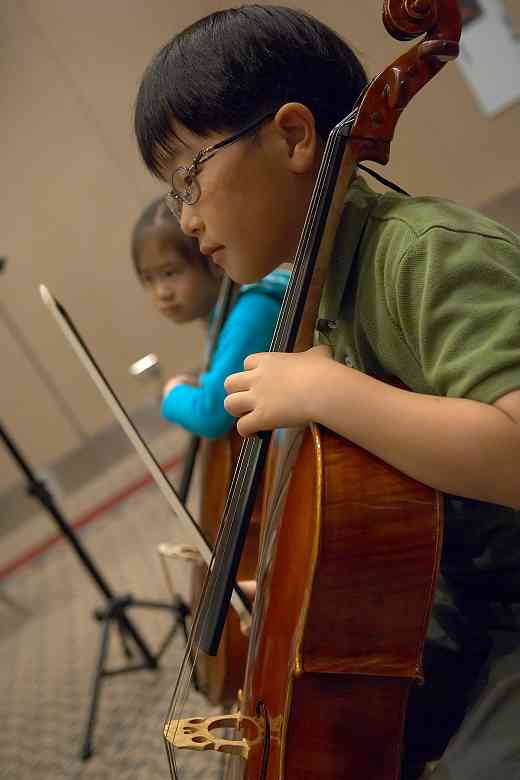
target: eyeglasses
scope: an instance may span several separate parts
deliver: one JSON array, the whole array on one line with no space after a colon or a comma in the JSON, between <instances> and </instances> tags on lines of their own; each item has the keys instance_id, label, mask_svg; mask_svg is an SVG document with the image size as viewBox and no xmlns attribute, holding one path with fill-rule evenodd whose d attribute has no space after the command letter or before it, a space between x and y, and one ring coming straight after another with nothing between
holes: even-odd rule
<instances>
[{"instance_id":1,"label":"eyeglasses","mask_svg":"<svg viewBox=\"0 0 520 780\"><path fill-rule=\"evenodd\" d=\"M257 120L232 136L214 145L204 148L197 153L189 166L180 166L173 173L171 181L171 188L165 197L165 202L169 210L180 222L183 204L192 205L197 203L201 195L201 190L197 178L201 165L211 159L221 149L234 143L247 134L252 132L265 122L275 116L275 110Z\"/></svg>"}]
</instances>

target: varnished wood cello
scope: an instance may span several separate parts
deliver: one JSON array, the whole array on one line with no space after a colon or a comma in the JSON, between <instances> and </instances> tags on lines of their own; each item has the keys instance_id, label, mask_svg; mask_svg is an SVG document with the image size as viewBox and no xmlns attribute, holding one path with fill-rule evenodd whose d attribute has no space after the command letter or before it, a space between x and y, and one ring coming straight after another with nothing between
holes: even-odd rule
<instances>
[{"instance_id":1,"label":"varnished wood cello","mask_svg":"<svg viewBox=\"0 0 520 780\"><path fill-rule=\"evenodd\" d=\"M237 756L231 765L233 776L252 780L307 779L398 780L406 705L411 686L421 679L421 658L439 559L442 532L440 495L327 430L313 425L303 431L276 432L268 459L266 516L257 575L258 586L251 631L247 668L237 715L225 718L179 718L188 673L184 663L164 732L172 773L177 776L174 747L219 751ZM391 35L406 40L425 34L425 38L372 81L355 110L333 129L329 137L273 342L272 351L302 350L312 346L320 296L345 195L359 163L369 159L386 164L396 123L407 102L458 52L460 21L456 0L385 0L384 22ZM244 539L256 476L263 468L268 446L267 436L245 441L221 525L217 548L190 646L214 653L226 612L226 603ZM239 739L219 738L216 729L232 725L242 734Z\"/></svg>"}]
</instances>

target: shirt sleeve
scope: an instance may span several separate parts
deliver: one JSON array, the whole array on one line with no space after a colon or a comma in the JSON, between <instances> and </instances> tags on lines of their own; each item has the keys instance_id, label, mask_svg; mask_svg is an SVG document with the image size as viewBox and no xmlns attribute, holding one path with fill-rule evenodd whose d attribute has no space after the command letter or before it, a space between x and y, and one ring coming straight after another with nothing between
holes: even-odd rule
<instances>
[{"instance_id":1,"label":"shirt sleeve","mask_svg":"<svg viewBox=\"0 0 520 780\"><path fill-rule=\"evenodd\" d=\"M520 243L512 237L458 231L435 227L418 237L399 264L395 282L396 294L393 313L401 333L429 385L440 396L463 397L491 404L507 393L520 388Z\"/></svg>"},{"instance_id":2,"label":"shirt sleeve","mask_svg":"<svg viewBox=\"0 0 520 780\"><path fill-rule=\"evenodd\" d=\"M201 375L198 386L177 385L164 398L162 404L162 414L168 420L181 426L194 434L210 438L216 438L227 432L233 425L234 419L224 408L225 391L224 382L227 376L243 370L243 362L247 356L256 352L266 351L269 347L279 311L280 302L272 296L252 290L240 295L237 302L228 316L217 342L209 370Z\"/></svg>"}]
</instances>

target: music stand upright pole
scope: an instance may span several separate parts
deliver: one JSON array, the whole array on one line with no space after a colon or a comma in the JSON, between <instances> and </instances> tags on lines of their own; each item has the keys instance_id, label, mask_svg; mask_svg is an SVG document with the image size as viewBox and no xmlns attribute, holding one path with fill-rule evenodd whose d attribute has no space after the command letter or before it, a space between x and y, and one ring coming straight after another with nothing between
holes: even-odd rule
<instances>
[{"instance_id":1,"label":"music stand upright pole","mask_svg":"<svg viewBox=\"0 0 520 780\"><path fill-rule=\"evenodd\" d=\"M92 739L99 696L101 679L105 676L142 669L156 669L162 653L180 625L187 641L188 631L185 619L190 611L178 596L172 603L137 601L130 595L116 596L92 559L80 542L78 537L64 517L44 481L37 478L26 460L0 421L0 435L7 449L27 479L27 493L39 501L46 511L50 514L107 601L107 608L95 610L95 618L103 624L100 652L93 681L91 696L91 704L81 754L83 761L92 756ZM176 619L172 628L163 641L159 650L154 654L124 611L131 606L158 609L166 609L174 614ZM125 654L130 658L131 652L125 640L125 635L130 636L141 652L145 663L108 671L103 667L108 648L108 629L112 620L117 621Z\"/></svg>"}]
</instances>

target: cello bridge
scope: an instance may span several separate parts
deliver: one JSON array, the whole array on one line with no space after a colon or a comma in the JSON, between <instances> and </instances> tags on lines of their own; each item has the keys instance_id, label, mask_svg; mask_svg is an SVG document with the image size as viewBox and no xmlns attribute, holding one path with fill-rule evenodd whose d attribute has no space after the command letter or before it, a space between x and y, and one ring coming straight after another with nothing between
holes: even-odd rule
<instances>
[{"instance_id":1,"label":"cello bridge","mask_svg":"<svg viewBox=\"0 0 520 780\"><path fill-rule=\"evenodd\" d=\"M164 738L177 749L204 750L211 750L236 755L247 760L250 749L264 740L264 727L263 718L254 718L237 713L206 718L195 717L184 719L167 721L164 728ZM220 738L211 732L217 729L232 729L245 733L241 739L234 739Z\"/></svg>"}]
</instances>

